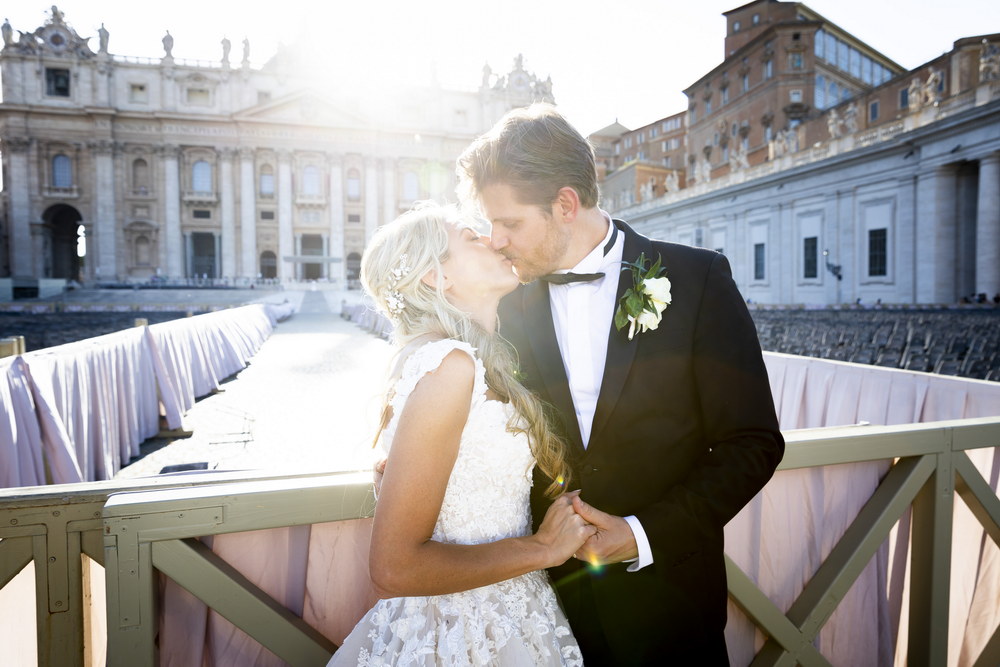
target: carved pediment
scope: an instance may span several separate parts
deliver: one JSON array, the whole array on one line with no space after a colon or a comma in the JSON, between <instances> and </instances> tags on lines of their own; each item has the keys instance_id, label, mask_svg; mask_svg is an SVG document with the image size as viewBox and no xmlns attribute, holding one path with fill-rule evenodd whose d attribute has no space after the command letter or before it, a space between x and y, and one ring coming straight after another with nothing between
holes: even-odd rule
<instances>
[{"instance_id":1,"label":"carved pediment","mask_svg":"<svg viewBox=\"0 0 1000 667\"><path fill-rule=\"evenodd\" d=\"M333 127L368 128L371 124L368 120L341 107L320 95L312 92L300 92L248 108L236 114L236 120L290 123L317 124Z\"/></svg>"}]
</instances>

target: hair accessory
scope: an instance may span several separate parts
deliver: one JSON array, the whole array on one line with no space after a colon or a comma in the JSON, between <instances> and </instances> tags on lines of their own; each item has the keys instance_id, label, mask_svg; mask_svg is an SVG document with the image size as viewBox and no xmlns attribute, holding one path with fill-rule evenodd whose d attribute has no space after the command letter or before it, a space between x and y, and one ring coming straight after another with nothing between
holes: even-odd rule
<instances>
[{"instance_id":1,"label":"hair accessory","mask_svg":"<svg viewBox=\"0 0 1000 667\"><path fill-rule=\"evenodd\" d=\"M408 263L408 256L405 252L400 257L395 268L390 272L389 281L389 290L387 291L386 298L387 309L390 317L398 320L405 308L406 304L401 293L396 288L397 284L413 269Z\"/></svg>"}]
</instances>

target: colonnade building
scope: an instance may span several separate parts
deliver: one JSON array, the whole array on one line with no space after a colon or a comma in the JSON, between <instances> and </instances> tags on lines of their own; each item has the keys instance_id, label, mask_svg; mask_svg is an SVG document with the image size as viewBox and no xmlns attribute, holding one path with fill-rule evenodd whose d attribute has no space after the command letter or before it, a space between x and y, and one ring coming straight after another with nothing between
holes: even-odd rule
<instances>
[{"instance_id":1,"label":"colonnade building","mask_svg":"<svg viewBox=\"0 0 1000 667\"><path fill-rule=\"evenodd\" d=\"M1000 33L960 38L947 53L908 71L801 3L758 0L724 13L727 23L724 60L686 89L688 109L641 128L599 138L607 169L602 191L604 205L650 236L725 252L742 294L753 302L771 304L915 303L948 304L1000 295ZM661 159L649 142L663 143L662 131L682 117L685 133L675 150Z\"/></svg>"},{"instance_id":2,"label":"colonnade building","mask_svg":"<svg viewBox=\"0 0 1000 667\"><path fill-rule=\"evenodd\" d=\"M312 88L306 58L286 47L259 69L249 64L250 43L243 41L241 61L230 61L231 44L224 39L219 62L195 61L173 57L173 35L163 36L163 57L152 59L116 55L109 51L110 34L101 26L96 53L55 8L44 25L24 33L5 23L0 63L3 97L0 109L3 190L0 196L0 274L20 279L58 278L102 282L201 279L241 284L262 278L343 282L356 278L365 243L379 225L388 222L418 199L453 200L456 156L509 109L536 101L552 101L551 79L541 80L525 70L519 56L508 74L497 75L486 67L479 87L453 91L437 85L393 91L335 88L336 94L324 95Z\"/></svg>"}]
</instances>

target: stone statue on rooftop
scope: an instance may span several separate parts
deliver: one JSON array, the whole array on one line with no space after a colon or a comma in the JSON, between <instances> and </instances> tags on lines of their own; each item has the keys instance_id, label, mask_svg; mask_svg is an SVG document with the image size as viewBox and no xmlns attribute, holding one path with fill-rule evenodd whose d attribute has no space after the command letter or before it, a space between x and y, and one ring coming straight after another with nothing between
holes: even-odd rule
<instances>
[{"instance_id":1,"label":"stone statue on rooftop","mask_svg":"<svg viewBox=\"0 0 1000 667\"><path fill-rule=\"evenodd\" d=\"M245 64L249 64L250 50L250 44L249 40L246 36L242 43L243 47L243 51L242 62Z\"/></svg>"},{"instance_id":2,"label":"stone statue on rooftop","mask_svg":"<svg viewBox=\"0 0 1000 667\"><path fill-rule=\"evenodd\" d=\"M840 116L835 108L831 108L827 114L827 126L829 135L832 140L838 138L842 135L841 122Z\"/></svg>"},{"instance_id":3,"label":"stone statue on rooftop","mask_svg":"<svg viewBox=\"0 0 1000 667\"><path fill-rule=\"evenodd\" d=\"M53 23L64 23L64 14L58 9L56 5L51 5L51 17Z\"/></svg>"},{"instance_id":4,"label":"stone statue on rooftop","mask_svg":"<svg viewBox=\"0 0 1000 667\"><path fill-rule=\"evenodd\" d=\"M939 87L942 81L942 75L940 70L931 68L927 80L924 85L923 90L923 100L924 104L929 106L938 104L940 100L940 92Z\"/></svg>"},{"instance_id":5,"label":"stone statue on rooftop","mask_svg":"<svg viewBox=\"0 0 1000 667\"><path fill-rule=\"evenodd\" d=\"M492 70L489 64L487 63L483 65L482 76L482 82L481 84L483 88L488 88L492 77Z\"/></svg>"},{"instance_id":6,"label":"stone statue on rooftop","mask_svg":"<svg viewBox=\"0 0 1000 667\"><path fill-rule=\"evenodd\" d=\"M221 40L222 52L222 63L229 63L229 55L231 48L231 43L229 39L225 37Z\"/></svg>"},{"instance_id":7,"label":"stone statue on rooftop","mask_svg":"<svg viewBox=\"0 0 1000 667\"><path fill-rule=\"evenodd\" d=\"M859 128L858 123L858 106L856 102L851 102L845 110L844 123L847 133L852 134L857 133Z\"/></svg>"},{"instance_id":8,"label":"stone statue on rooftop","mask_svg":"<svg viewBox=\"0 0 1000 667\"><path fill-rule=\"evenodd\" d=\"M923 97L923 87L919 77L914 77L909 84L907 91L908 106L911 111L917 111L922 107Z\"/></svg>"},{"instance_id":9,"label":"stone statue on rooftop","mask_svg":"<svg viewBox=\"0 0 1000 667\"><path fill-rule=\"evenodd\" d=\"M990 44L986 38L982 38L981 49L979 60L979 78L980 82L1000 79L1000 49L997 45Z\"/></svg>"},{"instance_id":10,"label":"stone statue on rooftop","mask_svg":"<svg viewBox=\"0 0 1000 667\"><path fill-rule=\"evenodd\" d=\"M99 41L99 52L104 54L108 53L109 32L102 23L98 31Z\"/></svg>"},{"instance_id":11,"label":"stone statue on rooftop","mask_svg":"<svg viewBox=\"0 0 1000 667\"><path fill-rule=\"evenodd\" d=\"M676 170L672 170L666 175L665 186L665 190L669 192L674 192L678 190L678 176Z\"/></svg>"},{"instance_id":12,"label":"stone statue on rooftop","mask_svg":"<svg viewBox=\"0 0 1000 667\"><path fill-rule=\"evenodd\" d=\"M162 39L162 42L165 53L165 58L172 58L172 49L175 41L167 29L166 33Z\"/></svg>"},{"instance_id":13,"label":"stone statue on rooftop","mask_svg":"<svg viewBox=\"0 0 1000 667\"><path fill-rule=\"evenodd\" d=\"M3 45L5 46L10 46L14 44L13 34L13 30L9 20L5 18L4 22L0 28L0 31L2 31Z\"/></svg>"}]
</instances>

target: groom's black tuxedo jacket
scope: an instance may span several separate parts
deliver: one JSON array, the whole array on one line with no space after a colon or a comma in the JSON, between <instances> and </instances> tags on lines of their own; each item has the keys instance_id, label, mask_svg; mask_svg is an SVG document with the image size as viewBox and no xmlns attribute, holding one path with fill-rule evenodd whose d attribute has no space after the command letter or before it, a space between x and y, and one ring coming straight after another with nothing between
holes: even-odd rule
<instances>
[{"instance_id":1,"label":"groom's black tuxedo jacket","mask_svg":"<svg viewBox=\"0 0 1000 667\"><path fill-rule=\"evenodd\" d=\"M654 564L631 574L623 563L593 571L574 560L551 572L589 663L639 664L650 661L684 664L688 650L694 665L725 661L726 582L723 555L723 526L768 482L784 450L754 324L731 277L728 261L720 253L647 239L619 220L613 221L624 234L623 261L660 257L671 284L672 303L666 308L658 328L627 338L627 330L610 329L605 369L588 448L583 447L565 371L553 328L547 284L539 281L519 287L500 304L500 332L517 350L523 382L555 408L571 450L574 478L569 488L582 488L582 498L599 509L619 516L636 515L644 528L653 552ZM536 473L532 506L537 527L549 502L541 495L548 483ZM619 276L618 298L633 284L630 270Z\"/></svg>"}]
</instances>

